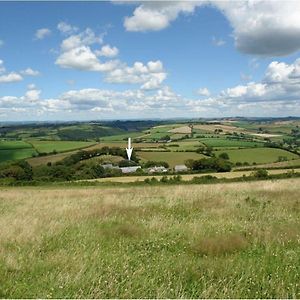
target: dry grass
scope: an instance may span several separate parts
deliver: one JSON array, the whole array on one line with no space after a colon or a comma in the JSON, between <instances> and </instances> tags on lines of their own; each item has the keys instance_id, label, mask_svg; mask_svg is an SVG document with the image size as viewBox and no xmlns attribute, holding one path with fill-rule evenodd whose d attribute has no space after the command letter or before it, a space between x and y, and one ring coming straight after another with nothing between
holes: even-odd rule
<instances>
[{"instance_id":1,"label":"dry grass","mask_svg":"<svg viewBox=\"0 0 300 300\"><path fill-rule=\"evenodd\" d=\"M244 176L248 176L252 174L254 172L252 171L235 171L235 172L214 173L190 174L182 174L182 180L184 181L188 181L194 178L195 177L200 177L209 175L214 176L218 178L226 178L230 179L237 178ZM85 181L89 181L110 182L127 183L139 181L144 181L145 179L155 177L152 175L147 175L143 176L132 176L110 177L98 179L83 180ZM284 174L292 171L290 170L292 169L273 169L269 170L268 169L268 173L272 175L279 174ZM300 172L300 168L296 168L292 170L296 171L294 172ZM161 176L154 176L159 180L163 177ZM171 177L173 176L168 176Z\"/></svg>"},{"instance_id":2,"label":"dry grass","mask_svg":"<svg viewBox=\"0 0 300 300\"><path fill-rule=\"evenodd\" d=\"M156 186L121 188L29 188L1 188L0 196L0 296L4 298L189 298L300 298L299 278L300 240L300 179L289 180L203 185Z\"/></svg>"}]
</instances>

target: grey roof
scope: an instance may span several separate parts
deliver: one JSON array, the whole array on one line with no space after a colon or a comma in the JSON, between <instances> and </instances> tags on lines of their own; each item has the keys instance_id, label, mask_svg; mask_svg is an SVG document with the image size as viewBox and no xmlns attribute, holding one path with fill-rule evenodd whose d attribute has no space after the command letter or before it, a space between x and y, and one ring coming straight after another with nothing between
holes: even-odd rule
<instances>
[{"instance_id":1,"label":"grey roof","mask_svg":"<svg viewBox=\"0 0 300 300\"><path fill-rule=\"evenodd\" d=\"M136 172L136 170L141 168L141 166L132 166L128 167L122 167L120 168L123 174L124 173L131 173Z\"/></svg>"},{"instance_id":2,"label":"grey roof","mask_svg":"<svg viewBox=\"0 0 300 300\"><path fill-rule=\"evenodd\" d=\"M179 171L188 170L187 166L185 165L177 165L174 167L175 171Z\"/></svg>"},{"instance_id":3,"label":"grey roof","mask_svg":"<svg viewBox=\"0 0 300 300\"><path fill-rule=\"evenodd\" d=\"M169 170L163 166L156 166L148 168L148 172L152 173L157 172L166 172Z\"/></svg>"}]
</instances>

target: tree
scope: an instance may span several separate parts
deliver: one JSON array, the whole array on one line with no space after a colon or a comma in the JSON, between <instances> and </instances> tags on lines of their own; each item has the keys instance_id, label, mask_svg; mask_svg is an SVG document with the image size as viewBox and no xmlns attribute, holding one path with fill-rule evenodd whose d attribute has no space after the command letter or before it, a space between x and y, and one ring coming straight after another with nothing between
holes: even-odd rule
<instances>
[{"instance_id":1,"label":"tree","mask_svg":"<svg viewBox=\"0 0 300 300\"><path fill-rule=\"evenodd\" d=\"M123 160L119 162L119 167L124 167L137 166L137 163L135 161L129 160Z\"/></svg>"},{"instance_id":2,"label":"tree","mask_svg":"<svg viewBox=\"0 0 300 300\"><path fill-rule=\"evenodd\" d=\"M260 169L256 170L254 173L253 171L253 176L256 178L267 178L268 176L268 171L264 169Z\"/></svg>"},{"instance_id":3,"label":"tree","mask_svg":"<svg viewBox=\"0 0 300 300\"><path fill-rule=\"evenodd\" d=\"M97 165L92 166L92 171L94 175L95 178L102 177L104 177L105 173L105 169L100 165L97 164Z\"/></svg>"},{"instance_id":4,"label":"tree","mask_svg":"<svg viewBox=\"0 0 300 300\"><path fill-rule=\"evenodd\" d=\"M204 159L196 160L194 161L192 167L193 170L213 170L219 172L227 172L231 170L231 168L232 164L228 161L223 159L217 158L202 158Z\"/></svg>"},{"instance_id":5,"label":"tree","mask_svg":"<svg viewBox=\"0 0 300 300\"><path fill-rule=\"evenodd\" d=\"M224 152L220 154L219 157L220 158L225 160L229 160L229 155L225 152Z\"/></svg>"},{"instance_id":6,"label":"tree","mask_svg":"<svg viewBox=\"0 0 300 300\"><path fill-rule=\"evenodd\" d=\"M169 164L167 162L163 161L147 161L144 165L145 168L155 167L162 166L166 168L169 168Z\"/></svg>"}]
</instances>

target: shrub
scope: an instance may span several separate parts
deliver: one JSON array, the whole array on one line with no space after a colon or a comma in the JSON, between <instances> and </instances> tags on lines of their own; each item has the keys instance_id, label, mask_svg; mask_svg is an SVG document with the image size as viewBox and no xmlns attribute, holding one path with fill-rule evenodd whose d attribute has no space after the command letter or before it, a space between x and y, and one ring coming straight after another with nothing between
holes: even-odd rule
<instances>
[{"instance_id":1,"label":"shrub","mask_svg":"<svg viewBox=\"0 0 300 300\"><path fill-rule=\"evenodd\" d=\"M218 158L202 158L204 159L196 160L194 161L192 167L193 170L214 170L218 172L227 172L231 170L231 164L229 161Z\"/></svg>"},{"instance_id":2,"label":"shrub","mask_svg":"<svg viewBox=\"0 0 300 300\"><path fill-rule=\"evenodd\" d=\"M130 160L124 160L120 161L118 165L120 166L118 167L126 167L135 166L138 164L134 161Z\"/></svg>"},{"instance_id":3,"label":"shrub","mask_svg":"<svg viewBox=\"0 0 300 300\"><path fill-rule=\"evenodd\" d=\"M225 152L224 152L220 154L219 157L220 158L225 160L229 160L229 155Z\"/></svg>"},{"instance_id":4,"label":"shrub","mask_svg":"<svg viewBox=\"0 0 300 300\"><path fill-rule=\"evenodd\" d=\"M158 166L162 166L166 168L169 168L169 164L167 162L161 161L147 161L144 165L145 168L148 168Z\"/></svg>"},{"instance_id":5,"label":"shrub","mask_svg":"<svg viewBox=\"0 0 300 300\"><path fill-rule=\"evenodd\" d=\"M253 176L256 178L267 178L268 176L268 171L264 169L259 169L252 173L252 177Z\"/></svg>"}]
</instances>

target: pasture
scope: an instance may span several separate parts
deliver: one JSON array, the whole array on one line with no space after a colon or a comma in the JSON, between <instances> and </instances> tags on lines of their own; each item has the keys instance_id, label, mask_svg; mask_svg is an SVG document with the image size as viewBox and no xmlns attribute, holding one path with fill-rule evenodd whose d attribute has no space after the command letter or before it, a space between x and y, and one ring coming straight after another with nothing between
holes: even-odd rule
<instances>
[{"instance_id":1,"label":"pasture","mask_svg":"<svg viewBox=\"0 0 300 300\"><path fill-rule=\"evenodd\" d=\"M249 148L256 147L261 147L263 146L263 142L259 142L249 141L241 139L236 139L224 138L220 137L218 138L201 138L200 141L204 144L208 146L215 147L246 147L244 148L251 147Z\"/></svg>"},{"instance_id":2,"label":"pasture","mask_svg":"<svg viewBox=\"0 0 300 300\"><path fill-rule=\"evenodd\" d=\"M35 150L30 144L23 141L11 141L7 140L9 141L0 141L0 162L8 161L13 160L18 160L27 158L37 154Z\"/></svg>"},{"instance_id":3,"label":"pasture","mask_svg":"<svg viewBox=\"0 0 300 300\"><path fill-rule=\"evenodd\" d=\"M0 297L5 298L300 298L299 272L300 246L299 190L300 178L287 180L255 182L206 185L191 185L115 188L68 188L64 187L48 188L2 188L0 202Z\"/></svg>"},{"instance_id":4,"label":"pasture","mask_svg":"<svg viewBox=\"0 0 300 300\"><path fill-rule=\"evenodd\" d=\"M289 152L285 150L274 148L249 148L247 149L236 149L222 150L218 150L214 151L217 157L220 153L224 152L228 153L230 161L235 163L238 162L247 162L250 164L257 163L255 164L271 163L276 162L280 156L285 157L289 160L296 159L300 157L293 153Z\"/></svg>"},{"instance_id":5,"label":"pasture","mask_svg":"<svg viewBox=\"0 0 300 300\"><path fill-rule=\"evenodd\" d=\"M36 150L40 153L62 152L66 152L72 150L85 148L91 146L95 144L95 142L74 141L42 141L32 140L30 141L29 141Z\"/></svg>"},{"instance_id":6,"label":"pasture","mask_svg":"<svg viewBox=\"0 0 300 300\"><path fill-rule=\"evenodd\" d=\"M170 167L174 167L175 165L184 164L185 160L192 159L196 160L205 157L204 155L193 152L156 152L158 151L153 152L139 151L138 153L137 151L137 156L143 161L149 161L147 160L154 161L163 161L167 162L170 166Z\"/></svg>"}]
</instances>

